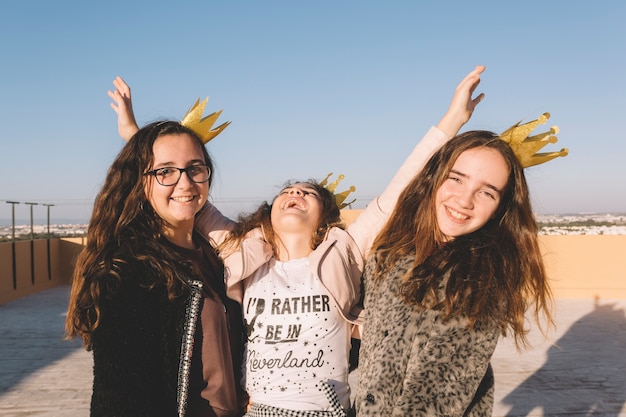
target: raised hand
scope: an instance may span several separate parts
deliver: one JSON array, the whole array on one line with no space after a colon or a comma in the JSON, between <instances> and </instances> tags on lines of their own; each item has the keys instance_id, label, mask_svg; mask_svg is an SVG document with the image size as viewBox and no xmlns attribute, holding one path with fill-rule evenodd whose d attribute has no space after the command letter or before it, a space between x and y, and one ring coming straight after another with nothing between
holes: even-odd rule
<instances>
[{"instance_id":1,"label":"raised hand","mask_svg":"<svg viewBox=\"0 0 626 417\"><path fill-rule=\"evenodd\" d=\"M121 77L117 76L113 82L115 89L114 91L108 91L107 93L112 100L111 106L118 116L118 134L127 142L139 129L135 119L132 107L131 93L130 88Z\"/></svg>"},{"instance_id":2,"label":"raised hand","mask_svg":"<svg viewBox=\"0 0 626 417\"><path fill-rule=\"evenodd\" d=\"M480 83L480 78L485 69L485 66L477 66L474 70L469 73L457 86L453 97L447 112L436 126L451 137L455 136L463 125L470 119L476 106L481 102L484 97L483 93L472 99L473 93Z\"/></svg>"}]
</instances>

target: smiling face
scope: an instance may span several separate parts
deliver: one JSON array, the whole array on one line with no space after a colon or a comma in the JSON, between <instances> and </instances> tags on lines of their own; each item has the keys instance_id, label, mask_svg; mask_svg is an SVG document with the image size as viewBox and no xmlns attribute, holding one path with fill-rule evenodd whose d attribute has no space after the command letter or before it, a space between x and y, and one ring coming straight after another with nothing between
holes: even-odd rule
<instances>
[{"instance_id":1,"label":"smiling face","mask_svg":"<svg viewBox=\"0 0 626 417\"><path fill-rule=\"evenodd\" d=\"M273 229L279 234L282 232L301 232L309 234L313 233L319 225L321 217L323 205L319 192L310 184L304 183L295 183L283 189L275 199L272 204L271 219Z\"/></svg>"},{"instance_id":2,"label":"smiling face","mask_svg":"<svg viewBox=\"0 0 626 417\"><path fill-rule=\"evenodd\" d=\"M447 177L436 192L435 199L435 210L438 227L446 240L471 233L479 229L495 216L499 207L507 185L509 174L509 167L503 156L495 149L484 147L480 147L467 150L460 154Z\"/></svg>"},{"instance_id":3,"label":"smiling face","mask_svg":"<svg viewBox=\"0 0 626 417\"><path fill-rule=\"evenodd\" d=\"M202 208L208 197L209 187L209 182L198 183L192 182L187 173L182 173L178 183L172 186L164 186L159 184L153 175L148 176L145 187L145 193L154 210L166 223L164 234L170 236L181 231L188 233L192 232L195 214ZM188 134L182 134L169 134L158 137L153 146L153 162L151 170L167 167L187 168L192 165L206 164L200 143Z\"/></svg>"}]
</instances>

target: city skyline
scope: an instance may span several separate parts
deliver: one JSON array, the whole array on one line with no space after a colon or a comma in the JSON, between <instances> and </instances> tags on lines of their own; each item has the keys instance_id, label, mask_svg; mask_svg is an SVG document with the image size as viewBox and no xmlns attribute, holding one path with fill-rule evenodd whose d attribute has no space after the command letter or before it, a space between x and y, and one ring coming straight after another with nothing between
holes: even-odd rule
<instances>
[{"instance_id":1,"label":"city skyline","mask_svg":"<svg viewBox=\"0 0 626 417\"><path fill-rule=\"evenodd\" d=\"M33 207L33 225L40 226L45 226L49 220L51 225L63 225L70 224L79 225L88 224L89 220L90 209L86 216L68 217L61 217L54 214L55 206L50 206L50 218L48 219L47 207L43 203L39 203ZM572 212L574 211L562 212L550 212L540 213L536 212L538 219L554 216L566 217L569 216L622 216L626 217L626 210L622 211ZM258 202L249 201L247 204L240 201L235 203L231 202L225 202L224 206L231 206L229 210L222 210L224 214L231 218L235 219L239 213L248 212L256 207ZM14 222L16 226L30 226L30 206L20 202L16 206L16 214ZM9 209L4 213L1 209L0 212L8 215L0 215L0 227L11 225L13 221L11 214L10 204ZM358 200L350 206L356 209L365 208L361 207ZM17 208L23 204L25 205L20 212ZM0 205L6 202L0 200ZM213 202L219 204L220 202Z\"/></svg>"},{"instance_id":2,"label":"city skyline","mask_svg":"<svg viewBox=\"0 0 626 417\"><path fill-rule=\"evenodd\" d=\"M536 213L626 212L626 141L621 139L626 91L626 57L616 51L626 50L626 2L545 2L531 0L523 4L487 1L397 2L388 5L377 2L339 3L335 2L293 3L274 1L241 4L194 1L173 2L147 1L86 4L68 0L56 2L34 1L8 3L0 16L0 52L4 58L0 73L5 82L0 100L0 115L4 124L0 195L0 219L11 219L11 206L3 200L51 204L51 219L87 219L107 170L123 143L117 134L116 117L106 93L119 74L130 84L139 125L163 118L179 120L195 99L210 96L207 112L224 109L218 121L233 123L207 146L217 165L212 197L216 206L231 218L274 196L287 179L322 179L330 172L346 175L339 189L356 186L354 208L362 208L381 191L421 136L443 116L457 83L478 64L487 66L478 90L487 96L463 130L482 129L500 132L520 121L527 122L548 111L552 117L533 133L559 126L558 142L541 149L546 152L569 148L569 156L525 170ZM16 217L29 220L28 206L16 205ZM33 208L36 218L46 219L45 208L40 205Z\"/></svg>"},{"instance_id":3,"label":"city skyline","mask_svg":"<svg viewBox=\"0 0 626 417\"><path fill-rule=\"evenodd\" d=\"M598 227L603 228L607 226L611 228L619 228L618 232L609 234L626 234L626 212L605 213L601 212L599 213L566 213L536 214L537 223L541 226L553 226L558 229L562 226L570 228L574 226L573 228L579 227L581 223L588 222L595 223ZM23 234L31 234L31 227L30 218L26 219L16 217L15 221L11 219L0 218L0 236L5 236L11 233L12 226L15 226L16 233ZM84 228L88 225L88 220L56 219L51 216L49 220L50 230ZM33 216L32 231L36 234L47 234L48 218L40 218Z\"/></svg>"}]
</instances>

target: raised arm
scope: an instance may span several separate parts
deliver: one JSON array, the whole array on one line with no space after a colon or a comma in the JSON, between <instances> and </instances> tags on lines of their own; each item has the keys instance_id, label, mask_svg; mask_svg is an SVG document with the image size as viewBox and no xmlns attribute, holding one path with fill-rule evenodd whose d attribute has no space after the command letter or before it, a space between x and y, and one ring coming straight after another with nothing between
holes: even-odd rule
<instances>
[{"instance_id":1,"label":"raised arm","mask_svg":"<svg viewBox=\"0 0 626 417\"><path fill-rule=\"evenodd\" d=\"M139 129L135 119L132 107L131 92L130 88L122 78L118 76L113 82L115 89L114 91L108 91L107 93L112 100L111 106L118 116L118 134L127 142Z\"/></svg>"},{"instance_id":2,"label":"raised arm","mask_svg":"<svg viewBox=\"0 0 626 417\"><path fill-rule=\"evenodd\" d=\"M450 139L456 135L461 127L468 121L477 105L484 97L483 93L474 98L471 97L480 82L480 77L485 68L484 66L477 66L457 86L448 110L436 127L432 127L416 146L404 163L399 169L387 187L380 196L370 203L365 211L347 228L350 234L360 249L363 257L367 257L370 245L391 214L399 196L406 186L423 167L432 154Z\"/></svg>"}]
</instances>

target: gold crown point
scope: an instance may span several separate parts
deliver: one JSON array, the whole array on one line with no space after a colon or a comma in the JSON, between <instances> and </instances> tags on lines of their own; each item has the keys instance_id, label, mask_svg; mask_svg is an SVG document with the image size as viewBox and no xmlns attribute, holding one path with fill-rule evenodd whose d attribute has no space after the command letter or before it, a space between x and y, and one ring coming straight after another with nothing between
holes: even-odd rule
<instances>
[{"instance_id":1,"label":"gold crown point","mask_svg":"<svg viewBox=\"0 0 626 417\"><path fill-rule=\"evenodd\" d=\"M318 184L324 187L326 187L327 183L328 183L328 179L334 174L332 172L330 173Z\"/></svg>"},{"instance_id":2,"label":"gold crown point","mask_svg":"<svg viewBox=\"0 0 626 417\"><path fill-rule=\"evenodd\" d=\"M199 97L196 101L189 109L181 121L181 124L193 130L201 139L205 144L207 143L221 133L231 122L226 122L213 129L212 127L222 112L222 110L217 111L210 114L203 118L202 116L209 99L207 96L201 103Z\"/></svg>"},{"instance_id":3,"label":"gold crown point","mask_svg":"<svg viewBox=\"0 0 626 417\"><path fill-rule=\"evenodd\" d=\"M348 195L356 190L356 186L350 186L349 189L339 193L335 193L336 188L341 180L345 179L345 175L341 174L338 176L336 180L329 184L328 183L329 178L334 174L331 171L319 184L330 191L334 195L338 208L342 209L356 201L355 199L347 203L345 201Z\"/></svg>"},{"instance_id":4,"label":"gold crown point","mask_svg":"<svg viewBox=\"0 0 626 417\"><path fill-rule=\"evenodd\" d=\"M538 165L549 161L558 157L564 157L568 155L569 151L567 148L563 148L559 151L542 153L538 153L534 155L529 159L524 167L528 167Z\"/></svg>"},{"instance_id":5,"label":"gold crown point","mask_svg":"<svg viewBox=\"0 0 626 417\"><path fill-rule=\"evenodd\" d=\"M510 143L511 144L515 143L519 143L525 140L534 129L540 124L545 124L550 117L550 113L545 112L536 119L521 125L521 121L512 126L500 135L502 139Z\"/></svg>"},{"instance_id":6,"label":"gold crown point","mask_svg":"<svg viewBox=\"0 0 626 417\"><path fill-rule=\"evenodd\" d=\"M334 193L340 181L344 179L346 175L340 174L335 181L334 181L325 187L328 189L328 190Z\"/></svg>"},{"instance_id":7,"label":"gold crown point","mask_svg":"<svg viewBox=\"0 0 626 417\"><path fill-rule=\"evenodd\" d=\"M355 186L351 186L349 189L344 191L340 193L335 194L335 198L336 202L339 207L339 209L342 209L348 206L356 201L356 198L351 201L346 203L345 201L348 195L353 192L357 190Z\"/></svg>"},{"instance_id":8,"label":"gold crown point","mask_svg":"<svg viewBox=\"0 0 626 417\"><path fill-rule=\"evenodd\" d=\"M523 167L525 168L547 162L557 157L563 157L568 155L569 151L565 148L560 151L555 152L535 153L549 143L556 143L559 139L555 136L559 131L558 126L552 126L548 131L533 136L529 136L532 131L540 124L544 124L550 117L550 113L545 112L536 119L524 124L518 123L508 129L500 135L500 138L509 144Z\"/></svg>"}]
</instances>

